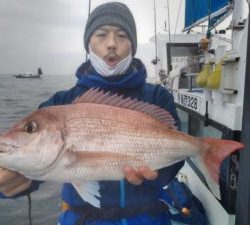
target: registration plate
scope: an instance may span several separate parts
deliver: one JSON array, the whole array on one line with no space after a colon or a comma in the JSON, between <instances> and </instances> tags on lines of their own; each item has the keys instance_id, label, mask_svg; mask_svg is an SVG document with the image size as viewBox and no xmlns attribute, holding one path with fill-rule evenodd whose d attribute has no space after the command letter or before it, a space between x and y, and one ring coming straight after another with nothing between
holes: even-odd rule
<instances>
[{"instance_id":1,"label":"registration plate","mask_svg":"<svg viewBox=\"0 0 250 225\"><path fill-rule=\"evenodd\" d=\"M187 108L198 112L200 111L200 107L201 101L200 97L184 93L178 93L178 104L179 104Z\"/></svg>"}]
</instances>

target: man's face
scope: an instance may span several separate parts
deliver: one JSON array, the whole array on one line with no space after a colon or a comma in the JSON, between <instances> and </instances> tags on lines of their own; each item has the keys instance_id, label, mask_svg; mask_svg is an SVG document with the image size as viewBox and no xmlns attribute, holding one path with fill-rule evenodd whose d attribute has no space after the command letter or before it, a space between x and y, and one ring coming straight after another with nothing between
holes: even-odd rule
<instances>
[{"instance_id":1,"label":"man's face","mask_svg":"<svg viewBox=\"0 0 250 225\"><path fill-rule=\"evenodd\" d=\"M128 56L131 51L131 43L126 33L121 28L114 26L109 25L105 25L95 30L90 39L90 46L93 52L105 61L108 65L113 67L114 66L122 60Z\"/></svg>"}]
</instances>

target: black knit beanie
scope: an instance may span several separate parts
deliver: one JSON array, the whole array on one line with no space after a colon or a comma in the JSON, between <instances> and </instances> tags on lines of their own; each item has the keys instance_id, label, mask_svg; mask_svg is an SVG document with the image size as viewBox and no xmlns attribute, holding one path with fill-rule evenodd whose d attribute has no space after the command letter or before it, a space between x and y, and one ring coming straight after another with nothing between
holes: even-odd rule
<instances>
[{"instance_id":1,"label":"black knit beanie","mask_svg":"<svg viewBox=\"0 0 250 225\"><path fill-rule=\"evenodd\" d=\"M108 2L110 3L103 4L95 8L91 13L87 21L84 34L84 45L87 52L89 52L89 43L91 36L96 29L102 26L106 25L110 25L117 26L124 30L128 36L131 42L132 46L132 56L134 56L136 52L137 48L137 38L136 27L134 19L132 14L128 7L124 4L119 2Z\"/></svg>"}]
</instances>

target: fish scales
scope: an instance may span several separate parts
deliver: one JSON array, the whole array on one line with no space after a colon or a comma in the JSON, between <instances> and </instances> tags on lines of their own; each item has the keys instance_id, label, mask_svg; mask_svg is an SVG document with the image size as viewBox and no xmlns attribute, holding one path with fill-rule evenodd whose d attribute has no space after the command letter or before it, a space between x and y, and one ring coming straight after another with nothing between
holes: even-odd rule
<instances>
[{"instance_id":1,"label":"fish scales","mask_svg":"<svg viewBox=\"0 0 250 225\"><path fill-rule=\"evenodd\" d=\"M121 153L136 154L136 152L141 153L153 152L160 155L167 154L169 152L173 154L176 143L172 143L174 136L168 135L168 130L157 121L144 114L128 110L113 107L113 113L110 113L110 107L97 105L87 106L89 113L84 115L80 118L79 116L74 119L70 118L66 120L71 121L67 125L70 135L68 138L70 143L79 143L78 151L108 151ZM77 105L78 110L83 111L81 105ZM183 145L183 149L187 149L187 145ZM80 149L80 145L85 149ZM102 110L98 110L101 106ZM195 144L197 145L196 140Z\"/></svg>"}]
</instances>

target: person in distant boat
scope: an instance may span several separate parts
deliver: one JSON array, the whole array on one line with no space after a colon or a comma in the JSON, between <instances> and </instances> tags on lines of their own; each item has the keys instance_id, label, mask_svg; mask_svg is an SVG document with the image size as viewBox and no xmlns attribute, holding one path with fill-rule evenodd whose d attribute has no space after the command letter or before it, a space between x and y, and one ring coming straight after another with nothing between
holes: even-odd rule
<instances>
[{"instance_id":1,"label":"person in distant boat","mask_svg":"<svg viewBox=\"0 0 250 225\"><path fill-rule=\"evenodd\" d=\"M69 104L76 98L91 88L97 88L130 97L159 106L170 112L176 121L176 124L179 128L180 123L174 103L173 97L163 86L151 84L146 82L147 73L144 64L135 56L137 48L137 37L135 21L131 12L127 6L121 3L115 2L110 2L99 6L93 10L89 17L85 28L84 39L84 46L89 55L88 60L81 65L76 72L77 81L75 86L69 90L58 92L47 101L42 103L40 107L56 105ZM158 200L162 198L163 190L163 186L167 185L175 176L184 163L181 162L155 172L146 166L138 169L128 167L124 168L124 174L126 179L119 181L99 181L100 188L100 198L101 208L96 208L83 200L79 195L73 186L69 183L64 184L61 195L63 202L63 211L59 218L59 224L64 225L88 225L92 224L101 225L109 225L113 224L120 225L124 224L131 225L139 224L148 225L166 225L171 223L167 213L167 208ZM31 181L15 172L2 169L0 171L0 190L2 193L2 197L16 197L38 189L40 183L37 181Z\"/></svg>"}]
</instances>

